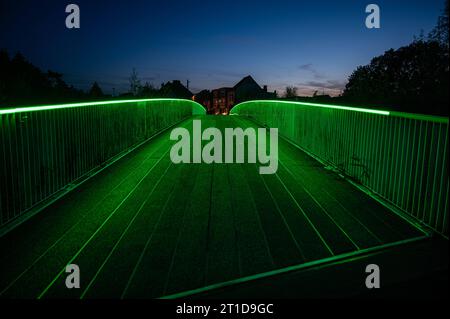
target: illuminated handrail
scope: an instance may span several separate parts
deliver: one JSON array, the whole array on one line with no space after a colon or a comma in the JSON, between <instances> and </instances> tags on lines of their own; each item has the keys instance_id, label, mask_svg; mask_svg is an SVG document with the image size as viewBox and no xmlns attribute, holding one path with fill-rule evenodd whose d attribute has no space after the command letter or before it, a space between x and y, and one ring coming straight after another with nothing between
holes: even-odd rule
<instances>
[{"instance_id":1,"label":"illuminated handrail","mask_svg":"<svg viewBox=\"0 0 450 319\"><path fill-rule=\"evenodd\" d=\"M354 107L298 102L261 100L244 102L235 106L230 113L249 116L261 124L279 128L279 133L309 153L338 169L343 173L355 179L369 190L448 238L448 117L433 116Z\"/></svg>"},{"instance_id":2,"label":"illuminated handrail","mask_svg":"<svg viewBox=\"0 0 450 319\"><path fill-rule=\"evenodd\" d=\"M274 100L251 100L253 101L248 101L240 103L234 106L229 112L233 114L238 114L239 110L243 107L248 104L263 103L269 103L273 105L284 105L282 104L315 107L329 109L345 110L350 111L366 113L384 115L388 116L390 113L389 111L373 109L355 107L335 105L321 104L317 103L301 102L288 101Z\"/></svg>"},{"instance_id":3,"label":"illuminated handrail","mask_svg":"<svg viewBox=\"0 0 450 319\"><path fill-rule=\"evenodd\" d=\"M192 109L193 114L206 114L206 109L200 104L196 102L184 99L164 98L156 98L154 99L141 99L119 100L102 101L90 102L70 103L55 105L24 106L22 107L6 108L0 109L0 115L4 114L8 114L30 112L35 112L40 111L62 109L84 107L92 106L111 105L132 103L155 102L172 102L170 101L191 102L192 104Z\"/></svg>"},{"instance_id":4,"label":"illuminated handrail","mask_svg":"<svg viewBox=\"0 0 450 319\"><path fill-rule=\"evenodd\" d=\"M269 103L277 105L281 105L285 104L303 106L316 107L330 109L345 110L349 111L383 115L414 119L439 123L447 123L448 125L449 118L447 117L431 115L420 114L401 112L392 111L376 109L347 106L337 105L321 104L317 103L301 102L292 101L270 100L253 100L251 101L242 102L236 105L230 110L230 114L238 114L239 110L247 104L262 103Z\"/></svg>"},{"instance_id":5,"label":"illuminated handrail","mask_svg":"<svg viewBox=\"0 0 450 319\"><path fill-rule=\"evenodd\" d=\"M134 99L49 105L0 109L0 227L11 222L50 197L118 155L136 146L161 131L194 114L205 114L206 110L197 102L181 99Z\"/></svg>"}]
</instances>

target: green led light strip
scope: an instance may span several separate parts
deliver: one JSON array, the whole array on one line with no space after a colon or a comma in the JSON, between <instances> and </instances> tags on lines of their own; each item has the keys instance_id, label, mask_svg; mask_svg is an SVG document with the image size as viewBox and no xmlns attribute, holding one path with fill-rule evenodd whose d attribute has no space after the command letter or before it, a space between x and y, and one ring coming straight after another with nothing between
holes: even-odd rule
<instances>
[{"instance_id":1,"label":"green led light strip","mask_svg":"<svg viewBox=\"0 0 450 319\"><path fill-rule=\"evenodd\" d=\"M253 100L240 103L234 106L230 112L230 114L235 112L243 105L256 102L261 103L272 103L289 104L293 104L305 106L311 106L324 108L345 110L359 112L390 116L427 121L448 124L449 122L449 117L430 115L403 112L389 111L385 111L381 110L347 106L333 105L313 103L292 101L266 100Z\"/></svg>"},{"instance_id":2,"label":"green led light strip","mask_svg":"<svg viewBox=\"0 0 450 319\"><path fill-rule=\"evenodd\" d=\"M388 116L391 112L387 111L378 110L370 109L353 107L333 105L323 104L312 103L302 102L287 101L269 100L253 100L251 101L243 102L235 106L235 107L239 107L246 104L251 103L257 102L262 103L270 103L289 104L293 104L305 106L311 106L324 108L335 109L346 110L360 112L376 114L384 115Z\"/></svg>"},{"instance_id":3,"label":"green led light strip","mask_svg":"<svg viewBox=\"0 0 450 319\"><path fill-rule=\"evenodd\" d=\"M6 109L0 109L0 115L17 113L30 112L49 110L63 109L68 108L74 108L88 106L94 106L105 105L130 103L143 102L171 101L181 101L188 102L200 105L200 104L194 101L185 99L161 98L155 99L143 99L121 100L116 100L93 102L88 102L74 103L55 105L31 106Z\"/></svg>"}]
</instances>

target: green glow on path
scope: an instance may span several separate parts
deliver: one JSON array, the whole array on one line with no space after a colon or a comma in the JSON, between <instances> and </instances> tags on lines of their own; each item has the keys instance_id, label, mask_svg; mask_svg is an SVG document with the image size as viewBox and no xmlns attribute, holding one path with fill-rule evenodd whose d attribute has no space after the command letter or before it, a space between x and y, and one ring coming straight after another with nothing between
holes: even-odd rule
<instances>
[{"instance_id":1,"label":"green glow on path","mask_svg":"<svg viewBox=\"0 0 450 319\"><path fill-rule=\"evenodd\" d=\"M121 100L115 100L92 102L85 102L64 104L54 105L30 106L5 109L0 109L0 115L6 114L10 114L28 112L43 111L48 110L52 110L90 106L110 105L115 104L135 103L144 102L159 102L163 101L176 102L188 102L198 107L199 106L204 109L202 105L194 101L185 99L161 98L155 99L143 99Z\"/></svg>"},{"instance_id":2,"label":"green glow on path","mask_svg":"<svg viewBox=\"0 0 450 319\"><path fill-rule=\"evenodd\" d=\"M376 114L389 116L391 112L387 111L379 110L363 108L343 106L313 103L290 101L265 100L251 100L253 101L249 101L243 102L235 106L231 111L233 113L233 109L249 103L272 103L289 104L293 104L305 106L311 106L332 109L336 109L353 111L360 112Z\"/></svg>"},{"instance_id":3,"label":"green glow on path","mask_svg":"<svg viewBox=\"0 0 450 319\"><path fill-rule=\"evenodd\" d=\"M286 267L243 277L213 284L199 288L180 292L169 295L161 296L157 299L176 299L189 297L204 293L212 292L216 290L253 281L285 274L306 269L309 269L313 267L325 266L333 263L342 264L351 262L360 258L364 258L369 254L380 252L387 249L424 240L430 238L427 236L422 236L381 245L356 251L341 254L305 263Z\"/></svg>"}]
</instances>

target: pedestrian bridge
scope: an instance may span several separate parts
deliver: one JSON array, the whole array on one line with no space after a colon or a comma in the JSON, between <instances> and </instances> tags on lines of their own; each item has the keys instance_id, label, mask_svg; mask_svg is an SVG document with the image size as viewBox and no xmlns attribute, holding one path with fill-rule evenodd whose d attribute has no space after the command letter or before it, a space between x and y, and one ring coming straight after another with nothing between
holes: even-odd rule
<instances>
[{"instance_id":1,"label":"pedestrian bridge","mask_svg":"<svg viewBox=\"0 0 450 319\"><path fill-rule=\"evenodd\" d=\"M275 101L251 101L236 105L229 116L207 116L201 106L193 101L170 99L149 99L42 106L0 110L0 175L1 179L0 298L171 298L187 296L201 297L314 297L351 295L365 290L366 264L380 264L386 285L421 277L440 267L448 267L448 225L448 118L435 117L332 105ZM184 127L191 131L193 119L200 119L203 127L228 128L270 127L279 129L278 169L275 174L259 175L259 164L238 163L230 164L173 164L168 153L175 142L169 139L171 127ZM68 289L65 285L67 264L78 264L81 274L80 289ZM436 251L436 240L444 249Z\"/></svg>"}]
</instances>

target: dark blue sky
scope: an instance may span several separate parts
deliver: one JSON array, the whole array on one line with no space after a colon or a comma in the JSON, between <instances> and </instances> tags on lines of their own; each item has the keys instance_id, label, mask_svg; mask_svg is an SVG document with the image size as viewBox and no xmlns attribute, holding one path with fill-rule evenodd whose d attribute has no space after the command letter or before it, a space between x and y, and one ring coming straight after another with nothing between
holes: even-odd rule
<instances>
[{"instance_id":1,"label":"dark blue sky","mask_svg":"<svg viewBox=\"0 0 450 319\"><path fill-rule=\"evenodd\" d=\"M444 4L444 0L385 0L283 1L214 1L93 0L42 0L38 1L0 0L0 48L6 48L11 54L19 50L34 64L45 70L50 69L63 73L66 81L84 90L96 79L107 93L114 87L121 93L128 89L128 78L134 66L142 80L158 86L164 81L175 79L190 80L192 91L233 85L244 76L250 74L262 85L281 91L288 85L297 86L301 94L311 94L316 88L331 94L339 93L351 73L358 65L367 64L372 57L379 55L390 48L397 48L410 42L423 30L426 34L435 24ZM77 30L65 28L65 6L70 3L77 3L81 10L81 28ZM381 29L367 29L364 24L366 4L377 3L381 10Z\"/></svg>"}]
</instances>

